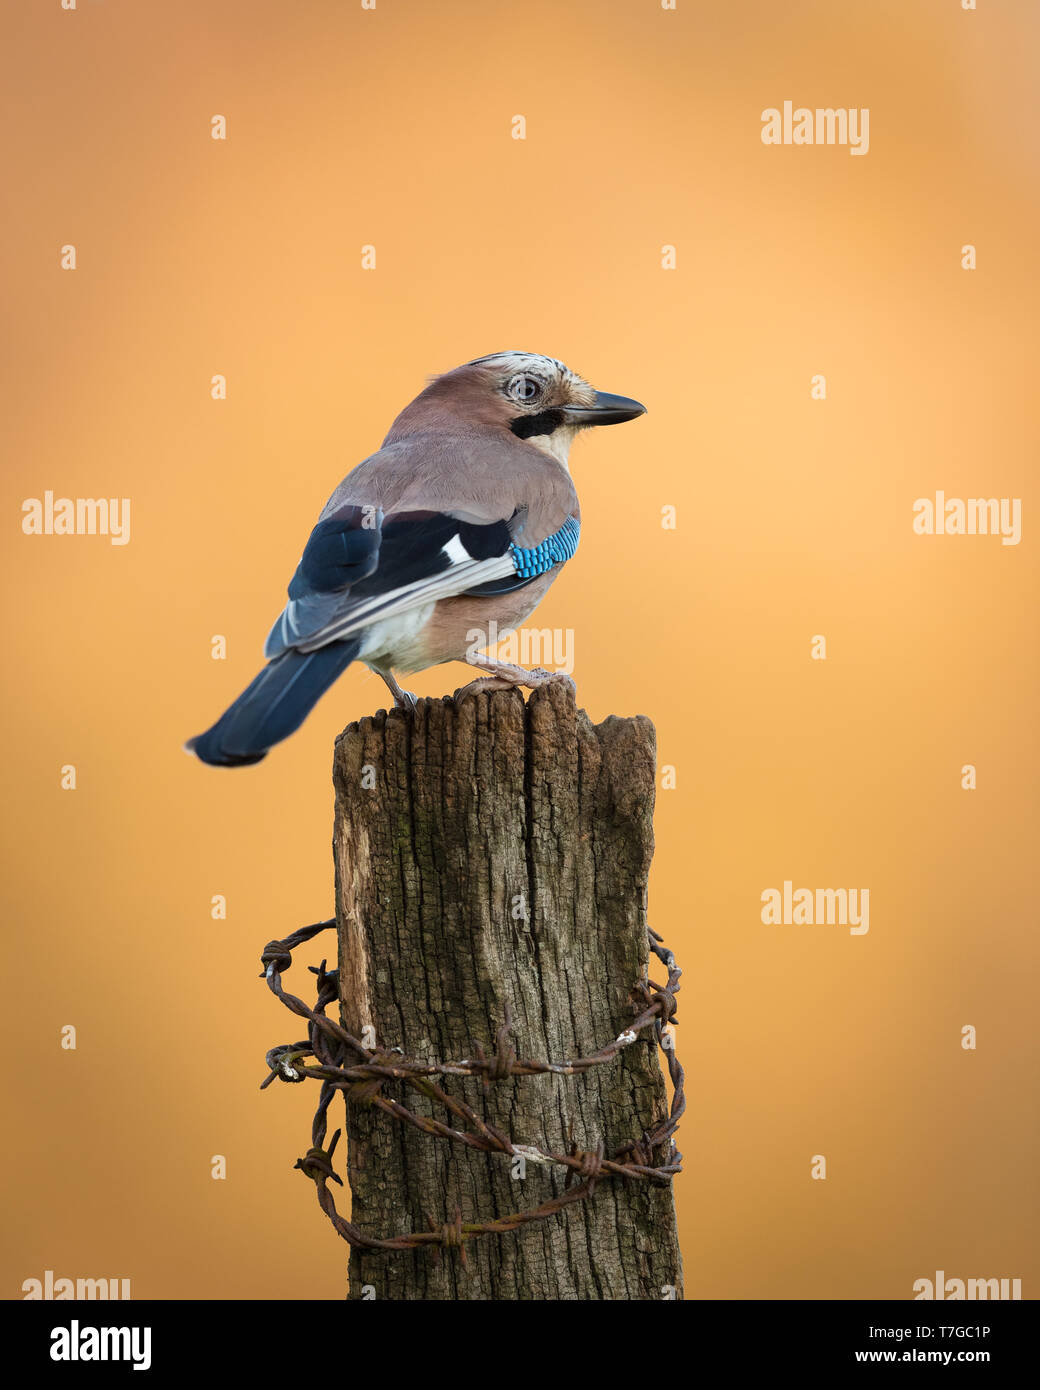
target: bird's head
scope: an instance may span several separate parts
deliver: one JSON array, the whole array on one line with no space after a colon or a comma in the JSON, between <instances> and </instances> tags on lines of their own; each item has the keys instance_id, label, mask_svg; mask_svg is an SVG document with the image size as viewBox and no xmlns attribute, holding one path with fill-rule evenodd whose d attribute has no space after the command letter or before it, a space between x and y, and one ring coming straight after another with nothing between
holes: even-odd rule
<instances>
[{"instance_id":1,"label":"bird's head","mask_svg":"<svg viewBox=\"0 0 1040 1390\"><path fill-rule=\"evenodd\" d=\"M504 429L566 464L570 445L578 431L593 426L620 423L645 414L645 406L632 399L599 391L557 359L537 354L518 351L508 351L478 358L436 378L396 420L388 441L423 428Z\"/></svg>"}]
</instances>

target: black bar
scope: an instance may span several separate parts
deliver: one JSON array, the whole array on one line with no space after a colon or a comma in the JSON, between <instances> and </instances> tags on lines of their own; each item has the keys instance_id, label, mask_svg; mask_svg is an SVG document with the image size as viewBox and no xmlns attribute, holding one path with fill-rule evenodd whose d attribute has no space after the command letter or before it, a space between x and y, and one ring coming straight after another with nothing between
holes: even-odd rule
<instances>
[{"instance_id":1,"label":"black bar","mask_svg":"<svg viewBox=\"0 0 1040 1390\"><path fill-rule=\"evenodd\" d=\"M83 1375L130 1376L132 1384L146 1375L257 1370L266 1385L275 1374L293 1373L299 1383L365 1375L350 1349L366 1349L367 1376L376 1375L382 1356L396 1377L409 1367L454 1366L457 1376L522 1378L535 1373L541 1357L546 1378L600 1366L599 1379L616 1383L630 1356L633 1368L657 1363L671 1384L684 1381L711 1367L738 1376L750 1370L847 1372L861 1367L876 1371L895 1365L929 1365L944 1369L983 1366L1004 1372L1027 1366L1036 1341L1035 1303L987 1301L739 1302L687 1302L682 1308L663 1300L656 1313L646 1302L613 1309L593 1357L584 1320L598 1315L572 1304L556 1305L563 1315L526 1306L485 1310L479 1319L461 1310L458 1324L446 1306L434 1303L435 1323L415 1307L373 1302L152 1302L32 1301L3 1303L3 1344L9 1361L35 1385L39 1376L73 1382ZM99 1361L53 1359L51 1350L84 1352L103 1345L88 1329L127 1329L127 1334L104 1341L130 1359ZM616 1320L622 1315L633 1319L623 1330ZM133 1357L148 1364L135 1375ZM373 1331L391 1341L371 1342ZM662 1334L681 1340L661 1343Z\"/></svg>"}]
</instances>

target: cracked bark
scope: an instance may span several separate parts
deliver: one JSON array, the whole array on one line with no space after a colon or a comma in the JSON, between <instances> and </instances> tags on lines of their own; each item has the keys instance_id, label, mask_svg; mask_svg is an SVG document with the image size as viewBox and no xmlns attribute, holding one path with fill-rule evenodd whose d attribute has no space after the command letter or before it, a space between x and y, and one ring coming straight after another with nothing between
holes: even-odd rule
<instances>
[{"instance_id":1,"label":"cracked bark","mask_svg":"<svg viewBox=\"0 0 1040 1390\"><path fill-rule=\"evenodd\" d=\"M592 724L563 687L551 684L524 701L517 690L482 694L460 702L423 700L414 713L382 712L348 727L337 742L335 850L342 1019L355 1036L371 1024L379 1047L401 1047L408 1056L452 1061L472 1055L477 1042L489 1053L508 1004L517 1055L558 1060L590 1053L619 1034L632 1019L630 989L646 972L646 883L651 858L656 749L653 725L644 716ZM479 1236L466 1242L468 1271L453 1252L350 1253L350 1298L390 1299L658 1299L681 1295L681 1267L671 1189L602 1179L591 1199L511 1234ZM528 1163L522 1181L511 1177L511 1160L427 1136L376 1111L347 1103L348 1164L353 1220L366 1234L386 1236L449 1222L458 1203L464 1221L486 1220L540 1204L563 1190L565 1171ZM517 1142L565 1151L570 1135L583 1150L603 1139L609 1157L625 1139L638 1139L666 1110L667 1097L653 1039L642 1038L611 1064L577 1077L526 1077L491 1083L487 1093L475 1079L449 1078L443 1085ZM425 1098L396 1084L386 1090L421 1115L435 1113Z\"/></svg>"}]
</instances>

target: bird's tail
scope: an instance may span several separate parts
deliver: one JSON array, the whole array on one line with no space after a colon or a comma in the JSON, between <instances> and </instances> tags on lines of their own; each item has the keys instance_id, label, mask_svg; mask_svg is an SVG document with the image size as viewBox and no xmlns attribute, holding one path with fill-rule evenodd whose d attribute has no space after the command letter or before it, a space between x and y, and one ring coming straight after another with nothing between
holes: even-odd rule
<instances>
[{"instance_id":1,"label":"bird's tail","mask_svg":"<svg viewBox=\"0 0 1040 1390\"><path fill-rule=\"evenodd\" d=\"M332 643L307 654L291 649L271 660L212 727L184 745L205 763L222 766L235 766L255 763L263 758L271 746L287 737L297 729L318 700L356 656L361 645L359 637L348 641Z\"/></svg>"}]
</instances>

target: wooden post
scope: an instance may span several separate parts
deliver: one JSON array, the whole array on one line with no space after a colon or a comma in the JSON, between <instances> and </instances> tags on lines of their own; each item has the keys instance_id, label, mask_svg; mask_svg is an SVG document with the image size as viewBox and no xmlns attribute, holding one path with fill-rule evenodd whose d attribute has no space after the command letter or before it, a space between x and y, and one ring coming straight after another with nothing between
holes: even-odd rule
<instances>
[{"instance_id":1,"label":"wooden post","mask_svg":"<svg viewBox=\"0 0 1040 1390\"><path fill-rule=\"evenodd\" d=\"M490 1054L508 1007L518 1056L559 1061L594 1053L632 1022L631 988L647 973L646 888L651 857L656 745L654 727L646 717L608 719L594 726L566 688L554 683L524 701L518 690L420 703L414 713L382 712L348 727L337 742L335 848L342 1024L356 1037L370 1026L379 1049L401 1048L408 1057L452 1061L473 1057L478 1043ZM386 1299L658 1299L681 1296L682 1275L671 1190L648 1182L601 1180L592 1196L539 1223L466 1241L467 1269L452 1250L350 1251L350 1297ZM367 1235L387 1237L452 1221L457 1203L464 1221L489 1220L542 1203L564 1190L565 1170L527 1163L523 1179L511 1175L517 1161L432 1137L369 1108L347 1102L352 1221ZM478 1078L449 1078L443 1085L516 1142L565 1153L571 1140L588 1152L602 1140L609 1158L625 1140L638 1140L666 1111L666 1092L653 1039L648 1032L610 1064L577 1076L512 1077L482 1086ZM456 1123L442 1108L395 1082L384 1089L417 1113Z\"/></svg>"}]
</instances>

